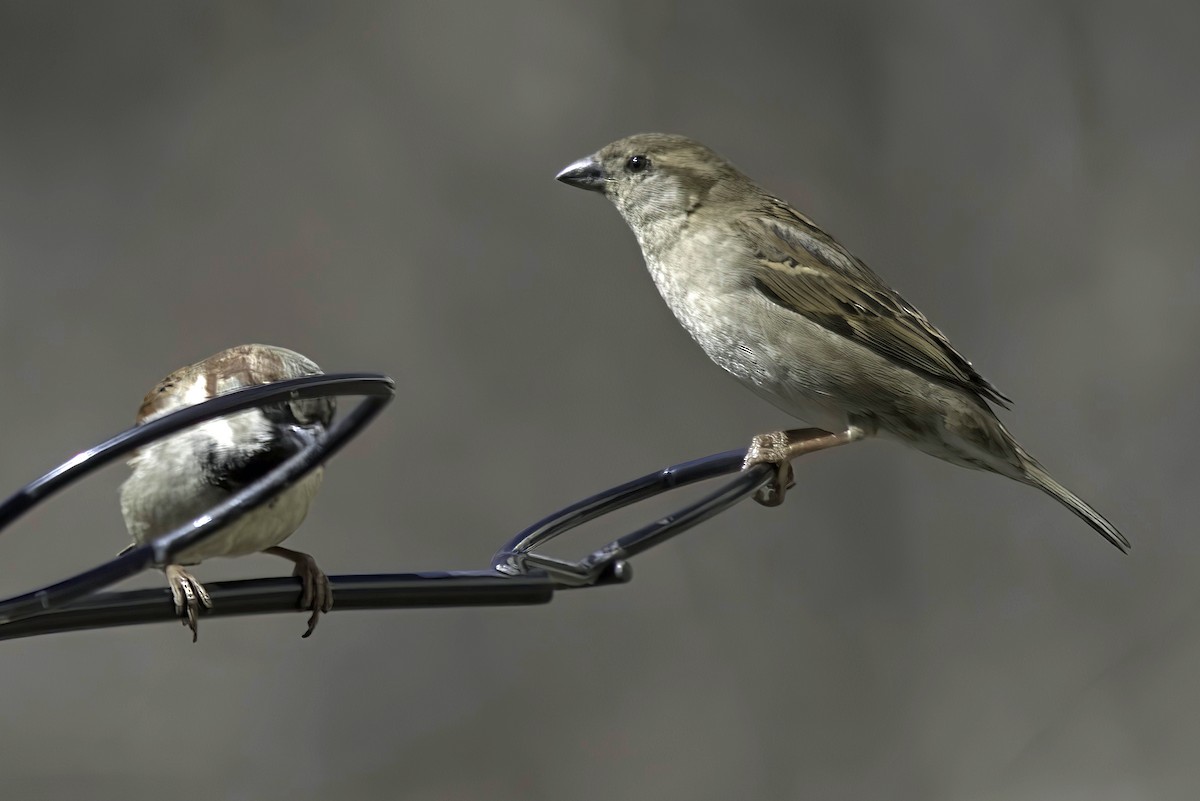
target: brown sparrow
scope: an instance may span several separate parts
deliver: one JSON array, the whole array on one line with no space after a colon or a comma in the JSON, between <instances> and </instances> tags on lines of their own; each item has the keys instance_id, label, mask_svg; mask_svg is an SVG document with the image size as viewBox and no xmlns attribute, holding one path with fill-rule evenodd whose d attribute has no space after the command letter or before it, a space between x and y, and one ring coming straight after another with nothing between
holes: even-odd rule
<instances>
[{"instance_id":1,"label":"brown sparrow","mask_svg":"<svg viewBox=\"0 0 1200 801\"><path fill-rule=\"evenodd\" d=\"M332 397L283 402L214 419L139 449L128 462L133 472L120 488L121 507L128 531L138 546L190 522L304 448L314 435L321 435L332 420L336 406ZM262 552L280 556L296 564L294 572L304 583L300 607L313 610L304 638L312 634L321 613L330 611L333 601L330 583L311 555L279 546L302 523L324 476L320 467L268 502L246 514L210 538L178 555L178 562L164 567L177 611L196 639L199 606L212 607L212 600L202 584L183 568L216 556L233 557ZM135 421L140 425L179 408L195 404L237 389L322 373L316 363L288 349L263 345L239 345L169 374L144 397Z\"/></svg>"},{"instance_id":2,"label":"brown sparrow","mask_svg":"<svg viewBox=\"0 0 1200 801\"><path fill-rule=\"evenodd\" d=\"M929 320L813 221L758 186L723 158L698 142L677 135L643 134L621 139L566 167L556 178L571 185L605 194L635 233L653 281L676 317L712 360L770 403L820 428L777 432L754 438L745 464L770 463L778 466L774 481L758 498L769 506L780 502L791 478L790 458L875 435L887 436L955 464L994 472L1034 487L1056 499L1124 552L1130 542L1095 510L1056 481L1005 429L988 404L1006 405L1007 399L976 371Z\"/></svg>"}]
</instances>

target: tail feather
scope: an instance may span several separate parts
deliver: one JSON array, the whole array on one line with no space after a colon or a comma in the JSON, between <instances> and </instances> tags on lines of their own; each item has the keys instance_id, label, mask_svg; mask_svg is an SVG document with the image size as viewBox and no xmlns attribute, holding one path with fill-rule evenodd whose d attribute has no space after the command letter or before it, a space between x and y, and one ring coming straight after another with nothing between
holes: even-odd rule
<instances>
[{"instance_id":1,"label":"tail feather","mask_svg":"<svg viewBox=\"0 0 1200 801\"><path fill-rule=\"evenodd\" d=\"M1088 504L1053 479L1039 463L1021 449L1019 452L1025 467L1025 482L1043 491L1057 500L1098 532L1122 552L1128 553L1132 546L1130 542L1119 530Z\"/></svg>"}]
</instances>

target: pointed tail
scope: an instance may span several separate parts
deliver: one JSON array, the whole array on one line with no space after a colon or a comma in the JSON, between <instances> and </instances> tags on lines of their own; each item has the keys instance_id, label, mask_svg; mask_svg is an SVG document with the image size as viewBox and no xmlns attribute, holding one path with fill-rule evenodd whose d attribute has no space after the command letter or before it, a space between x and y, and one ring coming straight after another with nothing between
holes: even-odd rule
<instances>
[{"instance_id":1,"label":"pointed tail","mask_svg":"<svg viewBox=\"0 0 1200 801\"><path fill-rule=\"evenodd\" d=\"M1026 476L1023 480L1030 485L1038 488L1057 500L1092 527L1122 552L1128 553L1132 546L1128 539L1108 521L1093 508L1053 479L1040 464L1022 449L1018 449L1024 464Z\"/></svg>"}]
</instances>

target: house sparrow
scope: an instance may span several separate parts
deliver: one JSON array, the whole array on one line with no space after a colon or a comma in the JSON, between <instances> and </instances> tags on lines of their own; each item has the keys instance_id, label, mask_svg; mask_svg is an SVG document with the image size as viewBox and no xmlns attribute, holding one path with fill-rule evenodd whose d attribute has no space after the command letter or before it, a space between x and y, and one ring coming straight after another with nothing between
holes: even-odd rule
<instances>
[{"instance_id":1,"label":"house sparrow","mask_svg":"<svg viewBox=\"0 0 1200 801\"><path fill-rule=\"evenodd\" d=\"M782 431L755 437L747 453L746 467L763 462L777 465L776 476L757 496L766 505L778 504L791 481L790 458L878 434L894 438L954 464L994 472L1040 489L1070 509L1122 551L1131 547L1127 539L1096 511L1058 483L1014 439L995 416L988 402L1007 407L1008 399L980 375L939 330L857 258L805 216L769 194L707 147L679 135L643 134L621 139L566 167L556 178L568 185L604 193L635 233L653 280L672 312L711 359L769 402L820 429Z\"/></svg>"},{"instance_id":2,"label":"house sparrow","mask_svg":"<svg viewBox=\"0 0 1200 801\"><path fill-rule=\"evenodd\" d=\"M139 449L128 462L133 472L120 488L121 508L134 545L141 545L192 521L303 449L313 437L323 435L337 408L332 397L283 402L214 419ZM278 555L295 563L294 575L302 579L301 608L313 610L304 638L312 634L320 614L333 608L330 582L310 555L279 546L301 524L323 479L323 468L317 468L267 503L251 511L210 538L179 554L178 563L164 567L177 611L196 639L199 606L213 607L208 592L184 567L215 556L235 557L260 552ZM136 424L143 424L178 408L193 405L237 389L322 373L319 367L301 354L282 348L263 345L239 345L169 374L146 395L137 413Z\"/></svg>"}]
</instances>

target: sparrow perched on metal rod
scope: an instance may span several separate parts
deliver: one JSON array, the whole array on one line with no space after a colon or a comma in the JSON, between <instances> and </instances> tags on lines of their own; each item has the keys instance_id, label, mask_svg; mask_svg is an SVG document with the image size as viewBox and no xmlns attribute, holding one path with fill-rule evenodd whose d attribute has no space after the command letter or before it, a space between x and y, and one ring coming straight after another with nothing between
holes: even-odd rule
<instances>
[{"instance_id":1,"label":"sparrow perched on metal rod","mask_svg":"<svg viewBox=\"0 0 1200 801\"><path fill-rule=\"evenodd\" d=\"M129 533L139 546L190 522L303 449L314 438L322 435L332 420L337 405L331 397L277 403L208 421L138 450L128 462L133 472L120 489L121 507ZM300 607L313 610L304 638L312 634L321 613L330 611L333 601L329 580L310 555L279 546L300 526L323 479L323 469L318 467L278 496L246 514L211 537L179 555L178 562L164 567L177 611L196 639L198 608L213 606L205 587L183 568L216 556L234 557L261 552L280 556L292 562L303 585ZM310 359L287 349L263 345L244 345L230 348L168 375L148 393L140 406L135 422L142 424L178 408L196 404L237 389L322 373Z\"/></svg>"},{"instance_id":2,"label":"sparrow perched on metal rod","mask_svg":"<svg viewBox=\"0 0 1200 801\"><path fill-rule=\"evenodd\" d=\"M765 191L706 146L679 135L640 134L619 140L563 169L556 178L564 183L606 195L635 233L654 283L675 316L710 358L758 394L792 415L820 427L755 436L745 464L771 463L777 466L775 478L757 497L768 506L780 503L791 481L790 460L801 454L877 435L889 436L956 465L994 472L1042 490L1067 507L1124 552L1131 543L1099 513L1053 479L999 422L988 403L1007 406L1008 399L984 379L931 323L863 263L801 213Z\"/></svg>"}]
</instances>

